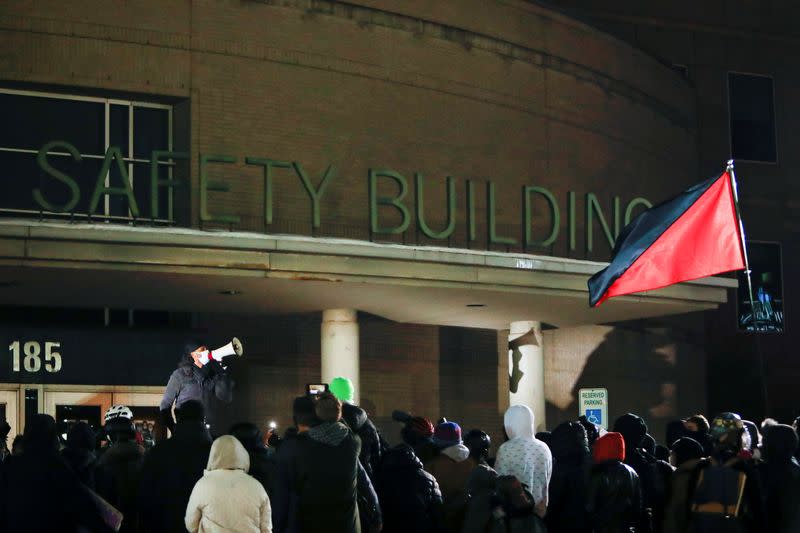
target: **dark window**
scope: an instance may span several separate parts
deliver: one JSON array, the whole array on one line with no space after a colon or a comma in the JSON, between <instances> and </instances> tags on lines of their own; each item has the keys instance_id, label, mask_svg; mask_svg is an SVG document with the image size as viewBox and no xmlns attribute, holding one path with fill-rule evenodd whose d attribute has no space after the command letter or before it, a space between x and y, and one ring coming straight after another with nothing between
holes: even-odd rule
<instances>
[{"instance_id":1,"label":"dark window","mask_svg":"<svg viewBox=\"0 0 800 533\"><path fill-rule=\"evenodd\" d=\"M58 210L65 208L72 195L69 186L43 170L37 162L37 154L47 142L63 141L74 145L82 159L76 162L63 148L52 149L47 157L47 164L73 178L80 190L80 198L71 213L84 217L89 211L91 196L99 180L114 188L122 188L125 176L129 180L142 218L151 218L150 159L152 150L171 150L171 106L120 100L4 90L0 90L0 116L5 124L14 126L0 129L0 168L4 169L0 188L0 212L29 214L44 209L34 198L33 191L39 189L45 201ZM101 197L93 216L100 218L107 216L128 218L132 214L125 194L113 194L106 197ZM113 160L107 176L99 176L104 158L110 147L118 148L123 161L124 172L120 171L118 162ZM172 202L169 189L162 188L159 192L159 220L170 218ZM163 163L159 168L159 176L163 179L170 177L171 167Z\"/></svg>"},{"instance_id":2,"label":"dark window","mask_svg":"<svg viewBox=\"0 0 800 533\"><path fill-rule=\"evenodd\" d=\"M728 74L731 144L732 158L737 159L762 162L777 162L773 82L771 77L732 73Z\"/></svg>"},{"instance_id":3,"label":"dark window","mask_svg":"<svg viewBox=\"0 0 800 533\"><path fill-rule=\"evenodd\" d=\"M47 142L60 140L73 144L81 154L102 154L105 150L104 118L105 114L104 105L101 101L72 100L4 93L0 93L0 116L4 125L0 130L0 147L37 150Z\"/></svg>"}]
</instances>

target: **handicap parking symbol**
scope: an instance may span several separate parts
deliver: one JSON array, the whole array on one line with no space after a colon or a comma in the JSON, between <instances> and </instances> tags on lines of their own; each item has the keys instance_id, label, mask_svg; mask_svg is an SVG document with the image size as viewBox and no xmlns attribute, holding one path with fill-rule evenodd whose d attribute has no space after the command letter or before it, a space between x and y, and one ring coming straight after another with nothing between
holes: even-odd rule
<instances>
[{"instance_id":1,"label":"handicap parking symbol","mask_svg":"<svg viewBox=\"0 0 800 533\"><path fill-rule=\"evenodd\" d=\"M585 415L588 421L594 424L598 425L602 425L602 409L586 409Z\"/></svg>"}]
</instances>

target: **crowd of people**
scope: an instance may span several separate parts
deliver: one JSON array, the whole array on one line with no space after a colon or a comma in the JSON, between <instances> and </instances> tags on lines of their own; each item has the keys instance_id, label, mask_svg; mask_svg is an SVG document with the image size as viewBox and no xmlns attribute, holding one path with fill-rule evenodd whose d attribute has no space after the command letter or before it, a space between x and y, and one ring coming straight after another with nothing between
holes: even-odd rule
<instances>
[{"instance_id":1,"label":"crowd of people","mask_svg":"<svg viewBox=\"0 0 800 533\"><path fill-rule=\"evenodd\" d=\"M723 413L709 421L700 414L668 424L664 446L656 444L643 419L633 414L622 415L608 432L583 418L560 424L550 432L536 433L533 412L523 405L512 405L504 415L505 440L490 459L491 439L486 432L475 428L464 434L456 422L441 418L435 425L430 419L398 411L392 417L402 423L400 445L389 447L363 409L352 403L352 383L337 377L328 393L298 396L293 403L293 426L281 437L266 435L254 424L240 423L212 441L201 401L189 400L179 406L170 436L145 453L129 408L115 405L107 412L103 429L108 445L94 451L96 438L88 424L76 423L61 442L54 418L40 413L28 421L22 438L0 464L0 531L114 531L113 509L122 514L122 532L206 532L353 533L402 532L481 533L488 532L639 533L800 532L800 471L797 428L768 419L760 427L732 413Z\"/></svg>"}]
</instances>

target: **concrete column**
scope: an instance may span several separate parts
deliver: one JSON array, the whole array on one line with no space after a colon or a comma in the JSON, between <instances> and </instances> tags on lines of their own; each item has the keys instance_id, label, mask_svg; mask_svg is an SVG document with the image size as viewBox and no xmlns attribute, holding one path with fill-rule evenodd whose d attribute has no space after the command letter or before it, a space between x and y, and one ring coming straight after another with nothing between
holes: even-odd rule
<instances>
[{"instance_id":1,"label":"concrete column","mask_svg":"<svg viewBox=\"0 0 800 533\"><path fill-rule=\"evenodd\" d=\"M509 400L511 405L518 404L528 405L534 413L536 429L540 431L546 427L545 414L544 368L543 344L541 329L541 323L537 321L517 321L511 323L508 339L509 383Z\"/></svg>"},{"instance_id":2,"label":"concrete column","mask_svg":"<svg viewBox=\"0 0 800 533\"><path fill-rule=\"evenodd\" d=\"M360 393L359 329L357 318L357 311L352 309L331 309L323 311L321 330L321 378L323 383L330 383L332 379L339 376L349 378L354 386L354 392L353 403L358 404Z\"/></svg>"}]
</instances>

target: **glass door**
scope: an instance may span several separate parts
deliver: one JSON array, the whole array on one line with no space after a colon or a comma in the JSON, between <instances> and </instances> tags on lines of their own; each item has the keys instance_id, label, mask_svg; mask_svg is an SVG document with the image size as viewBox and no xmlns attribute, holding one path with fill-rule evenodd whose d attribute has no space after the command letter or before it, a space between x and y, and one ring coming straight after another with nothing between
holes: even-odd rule
<instances>
[{"instance_id":1,"label":"glass door","mask_svg":"<svg viewBox=\"0 0 800 533\"><path fill-rule=\"evenodd\" d=\"M19 386L14 389L4 390L0 390L0 420L6 420L10 427L10 431L7 437L7 446L10 451L13 440L21 430L18 419L19 413Z\"/></svg>"},{"instance_id":2,"label":"glass door","mask_svg":"<svg viewBox=\"0 0 800 533\"><path fill-rule=\"evenodd\" d=\"M112 394L107 392L75 391L60 391L44 390L44 405L45 413L49 414L55 418L60 436L64 440L70 428L79 422L86 422L99 435L103 424L103 417L112 404Z\"/></svg>"},{"instance_id":3,"label":"glass door","mask_svg":"<svg viewBox=\"0 0 800 533\"><path fill-rule=\"evenodd\" d=\"M127 406L132 410L134 417L134 423L138 433L137 438L141 440L140 444L147 450L155 445L155 425L158 418L159 406L163 392L113 392L113 404L118 405L122 404Z\"/></svg>"}]
</instances>

